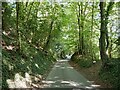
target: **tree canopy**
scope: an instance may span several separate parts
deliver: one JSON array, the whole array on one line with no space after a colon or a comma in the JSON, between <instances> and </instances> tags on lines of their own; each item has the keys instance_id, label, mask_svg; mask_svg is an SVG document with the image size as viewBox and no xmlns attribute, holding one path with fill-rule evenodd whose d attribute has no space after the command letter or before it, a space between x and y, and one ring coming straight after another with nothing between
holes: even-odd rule
<instances>
[{"instance_id":1,"label":"tree canopy","mask_svg":"<svg viewBox=\"0 0 120 90\"><path fill-rule=\"evenodd\" d=\"M3 2L2 5L2 38L3 58L2 63L3 69L7 74L2 75L7 78L3 79L5 80L10 77L4 75L10 74L9 71L14 72L12 71L16 70L15 73L19 71L19 72L23 71L19 68L24 66L24 72L28 71L28 70L32 73L36 72L35 70L36 66L32 67L32 62L34 65L37 61L39 64L39 66L43 68L43 70L50 66L51 65L56 61L55 59L61 58L61 56L65 58L66 55L72 55L71 59L76 62L86 62L90 61L90 66L93 60L99 61L100 60L102 61L102 65L104 69L109 68L111 58L120 58L120 52L119 54L120 46L120 35L119 28L120 28L118 23L119 19L118 10L119 3L117 2L48 2L43 1L39 2ZM12 72L11 76L14 74ZM44 72L40 72L38 73L42 73ZM26 67L28 66L29 68ZM45 66L46 68L43 67Z\"/></svg>"}]
</instances>

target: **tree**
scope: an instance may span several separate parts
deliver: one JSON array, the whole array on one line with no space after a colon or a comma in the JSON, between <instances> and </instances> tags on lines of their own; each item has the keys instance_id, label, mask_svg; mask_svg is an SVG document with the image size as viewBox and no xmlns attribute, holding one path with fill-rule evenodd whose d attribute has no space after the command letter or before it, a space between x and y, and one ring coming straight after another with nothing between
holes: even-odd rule
<instances>
[{"instance_id":1,"label":"tree","mask_svg":"<svg viewBox=\"0 0 120 90\"><path fill-rule=\"evenodd\" d=\"M80 21L81 23L80 17L81 13L80 15L80 2L78 2L78 16L77 14L78 21L78 25L79 33L79 37L78 48L79 54L82 54L82 50L81 52L82 48L81 43L82 45L81 38L81 28L80 24L81 26Z\"/></svg>"},{"instance_id":2,"label":"tree","mask_svg":"<svg viewBox=\"0 0 120 90\"><path fill-rule=\"evenodd\" d=\"M16 44L18 48L19 53L20 52L21 46L21 38L19 28L19 17L20 13L19 12L20 8L19 4L21 3L17 2L16 3L16 26L17 36L16 40L17 38L16 42L17 40L17 44Z\"/></svg>"},{"instance_id":3,"label":"tree","mask_svg":"<svg viewBox=\"0 0 120 90\"><path fill-rule=\"evenodd\" d=\"M44 47L43 50L47 49L50 41L51 40L51 36L53 27L54 22L55 21L51 20L49 33Z\"/></svg>"},{"instance_id":4,"label":"tree","mask_svg":"<svg viewBox=\"0 0 120 90\"><path fill-rule=\"evenodd\" d=\"M94 20L94 1L92 4L92 13L91 17L92 15L91 26L91 40L90 38L91 50L90 49L91 53L92 61L94 59L94 55L93 52L94 54L93 50L92 39L93 34L92 36L93 32Z\"/></svg>"},{"instance_id":5,"label":"tree","mask_svg":"<svg viewBox=\"0 0 120 90\"><path fill-rule=\"evenodd\" d=\"M114 3L112 2L110 2L107 8L107 11L105 11L105 4L107 3L103 2L100 2L100 10L101 20L100 35L99 44L100 50L100 54L102 62L102 67L105 68L108 66L109 58L106 52L108 48L109 43L108 38L108 30L107 29L108 19L110 11L111 9L112 11L112 7Z\"/></svg>"}]
</instances>

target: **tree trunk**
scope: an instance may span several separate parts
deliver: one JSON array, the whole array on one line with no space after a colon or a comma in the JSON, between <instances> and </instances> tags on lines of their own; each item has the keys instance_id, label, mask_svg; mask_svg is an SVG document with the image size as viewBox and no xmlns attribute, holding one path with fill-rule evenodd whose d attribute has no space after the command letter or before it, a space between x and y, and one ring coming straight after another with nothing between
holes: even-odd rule
<instances>
[{"instance_id":1,"label":"tree trunk","mask_svg":"<svg viewBox=\"0 0 120 90\"><path fill-rule=\"evenodd\" d=\"M78 47L79 55L81 52L81 33L80 28L81 30L80 25L80 3L78 1L78 10L79 8L77 18L78 18L78 22L79 34L79 38Z\"/></svg>"},{"instance_id":2,"label":"tree trunk","mask_svg":"<svg viewBox=\"0 0 120 90\"><path fill-rule=\"evenodd\" d=\"M106 52L108 48L109 44L109 42L108 37L109 39L108 34L107 26L108 22L108 19L110 12L112 9L114 2L109 2L109 6L108 4L106 11L104 10L105 6L105 2L100 2L100 7L101 21L100 37L99 41L100 47L100 54L103 66L103 68L107 67L109 65L107 65L109 61L107 60L109 60L108 56Z\"/></svg>"},{"instance_id":3,"label":"tree trunk","mask_svg":"<svg viewBox=\"0 0 120 90\"><path fill-rule=\"evenodd\" d=\"M112 47L113 45L112 42L113 44L112 40L111 38L109 48L108 50L109 58L112 58L112 52L111 54L112 51Z\"/></svg>"},{"instance_id":4,"label":"tree trunk","mask_svg":"<svg viewBox=\"0 0 120 90\"><path fill-rule=\"evenodd\" d=\"M101 18L101 22L100 35L99 44L100 50L100 54L102 62L102 65L104 69L107 65L108 61L108 55L106 53L106 34L105 21L105 12L104 8L105 2L100 2L100 10Z\"/></svg>"},{"instance_id":5,"label":"tree trunk","mask_svg":"<svg viewBox=\"0 0 120 90\"><path fill-rule=\"evenodd\" d=\"M83 33L84 25L84 21L83 16L84 18L83 13L83 2L81 2L81 45L82 55L85 53L84 48L84 38Z\"/></svg>"},{"instance_id":6,"label":"tree trunk","mask_svg":"<svg viewBox=\"0 0 120 90\"><path fill-rule=\"evenodd\" d=\"M19 2L16 2L16 28L17 34L17 38L16 43L17 41L17 46L18 48L17 49L20 53L21 45L21 40L19 28Z\"/></svg>"},{"instance_id":7,"label":"tree trunk","mask_svg":"<svg viewBox=\"0 0 120 90\"><path fill-rule=\"evenodd\" d=\"M112 52L111 54L112 50L113 43L112 39L112 35L111 35L109 39L111 39L109 41L109 45L108 52L109 58L112 58ZM110 28L110 33L112 34L112 25Z\"/></svg>"},{"instance_id":8,"label":"tree trunk","mask_svg":"<svg viewBox=\"0 0 120 90\"><path fill-rule=\"evenodd\" d=\"M92 4L92 18L91 22L92 20L91 24L92 22L91 27L91 38L90 42L91 48L91 53L92 61L94 59L93 48L92 42L92 38L93 34L92 36L93 31L93 27L94 15L94 1Z\"/></svg>"},{"instance_id":9,"label":"tree trunk","mask_svg":"<svg viewBox=\"0 0 120 90\"><path fill-rule=\"evenodd\" d=\"M108 37L108 29L107 29L107 24L108 24L108 17L109 17L110 12L111 11L114 3L114 2L110 2L109 5L107 6L106 14L105 14L105 30L106 30L106 52L108 49L109 48L109 37ZM112 43L110 44L110 54L111 54ZM110 56L109 58L111 58L111 55L109 55ZM112 41L111 41L112 42Z\"/></svg>"},{"instance_id":10,"label":"tree trunk","mask_svg":"<svg viewBox=\"0 0 120 90\"><path fill-rule=\"evenodd\" d=\"M43 50L46 50L49 44L51 37L52 30L54 21L52 20L50 24L50 29L49 34L47 38L47 40L44 46Z\"/></svg>"}]
</instances>

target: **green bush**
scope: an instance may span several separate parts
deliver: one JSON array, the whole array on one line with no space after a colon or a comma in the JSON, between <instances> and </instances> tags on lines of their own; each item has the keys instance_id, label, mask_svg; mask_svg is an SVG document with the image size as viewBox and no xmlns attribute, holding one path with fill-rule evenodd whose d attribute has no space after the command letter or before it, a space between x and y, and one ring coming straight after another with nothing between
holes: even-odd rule
<instances>
[{"instance_id":1,"label":"green bush","mask_svg":"<svg viewBox=\"0 0 120 90\"><path fill-rule=\"evenodd\" d=\"M92 66L93 65L92 60L90 60L86 58L87 59L80 59L78 63L79 63L80 67L83 67L88 68Z\"/></svg>"},{"instance_id":2,"label":"green bush","mask_svg":"<svg viewBox=\"0 0 120 90\"><path fill-rule=\"evenodd\" d=\"M46 54L41 51L36 50L34 47L27 46L29 45L29 43L26 47L26 49L23 48L21 51L21 53L14 51L10 51L3 49L2 54L3 59L2 62L2 87L4 88L8 87L7 86L6 80L9 79L14 79L14 75L17 73L22 73L20 74L24 77L25 72L35 75L33 74L41 74L41 75L45 74L46 70L47 72L48 70L53 63L53 62L57 61L51 56L53 55L44 55Z\"/></svg>"},{"instance_id":3,"label":"green bush","mask_svg":"<svg viewBox=\"0 0 120 90\"><path fill-rule=\"evenodd\" d=\"M102 70L102 68L100 72L99 75L100 73L100 78L104 81L110 82L113 86L115 88L119 88L120 84L120 60L119 62L120 58L118 58L110 60L110 65L111 65L108 70Z\"/></svg>"}]
</instances>

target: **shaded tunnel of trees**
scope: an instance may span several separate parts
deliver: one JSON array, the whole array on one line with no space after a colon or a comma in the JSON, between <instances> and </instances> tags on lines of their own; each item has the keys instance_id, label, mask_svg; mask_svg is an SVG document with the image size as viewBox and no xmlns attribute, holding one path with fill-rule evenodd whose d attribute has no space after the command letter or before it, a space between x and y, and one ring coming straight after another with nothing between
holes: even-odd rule
<instances>
[{"instance_id":1,"label":"shaded tunnel of trees","mask_svg":"<svg viewBox=\"0 0 120 90\"><path fill-rule=\"evenodd\" d=\"M31 75L39 74L43 75L53 66L57 59L61 58L64 59L66 58L65 55L72 55L71 59L74 63L78 63L79 65L87 68L92 66L93 61L101 62L101 69L100 75L105 79L107 78L117 88L120 84L119 79L120 79L119 75L120 71L119 72L120 58L120 35L119 14L118 10L120 3L118 2L66 2L62 3L58 2L2 2L2 78L2 87L7 87L6 79L13 79L15 74L20 73L23 77L27 71Z\"/></svg>"}]
</instances>

